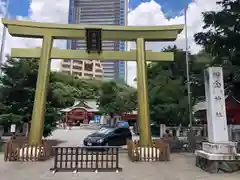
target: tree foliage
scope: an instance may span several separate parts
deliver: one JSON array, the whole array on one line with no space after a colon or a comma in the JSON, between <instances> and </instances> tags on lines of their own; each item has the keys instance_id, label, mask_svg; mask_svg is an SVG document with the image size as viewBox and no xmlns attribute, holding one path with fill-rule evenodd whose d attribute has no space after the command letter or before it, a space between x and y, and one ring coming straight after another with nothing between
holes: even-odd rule
<instances>
[{"instance_id":1,"label":"tree foliage","mask_svg":"<svg viewBox=\"0 0 240 180\"><path fill-rule=\"evenodd\" d=\"M4 74L1 78L2 88L1 86L0 99L3 107L1 111L0 123L6 126L8 126L13 123L21 126L25 122L30 122L32 113L34 99L35 93L36 83L38 71L38 59L22 59L20 60L9 57L4 66L3 64L2 70ZM65 88L62 82L51 82L49 85L47 98L45 118L44 131L44 135L45 137L51 134L51 133L55 128L60 117L58 112L59 108L65 107L73 103L75 94L68 94L73 89L69 88Z\"/></svg>"},{"instance_id":2,"label":"tree foliage","mask_svg":"<svg viewBox=\"0 0 240 180\"><path fill-rule=\"evenodd\" d=\"M38 59L20 59L20 60L9 57L8 58L7 62L3 65L2 70L4 74L1 78L1 84L0 97L1 107L0 124L7 126L13 123L21 126L24 122L30 122L31 118L34 101L36 83L38 72ZM60 118L59 109L68 107L73 105L74 101L77 99L96 99L99 95L99 89L103 81L91 80L80 80L73 77L69 75L57 72L51 72L50 77L50 81L48 89L45 118L44 131L44 135L45 137L51 134L52 131L56 128L57 122Z\"/></svg>"},{"instance_id":3,"label":"tree foliage","mask_svg":"<svg viewBox=\"0 0 240 180\"><path fill-rule=\"evenodd\" d=\"M185 57L184 52L180 50L175 47L169 47L163 51L170 51L175 53L175 61L171 63L153 63L149 64L148 71L148 84L150 112L151 120L161 124L171 125L188 124L188 105L186 89L185 82L186 76L185 71L186 73L185 62L184 64Z\"/></svg>"},{"instance_id":4,"label":"tree foliage","mask_svg":"<svg viewBox=\"0 0 240 180\"><path fill-rule=\"evenodd\" d=\"M150 63L148 69L148 81L151 119L152 121L156 121L158 123L163 123L167 125L178 125L180 124L185 125L189 125L189 113L188 100L187 81L186 58L186 52L174 46L172 47L168 47L163 50L166 52L172 52L175 54L174 61L172 62ZM199 100L204 96L204 81L203 70L208 66L211 61L211 56L202 51L197 54L188 54L189 60L189 75L191 95L191 105L195 104Z\"/></svg>"},{"instance_id":5,"label":"tree foliage","mask_svg":"<svg viewBox=\"0 0 240 180\"><path fill-rule=\"evenodd\" d=\"M239 98L240 96L239 90L240 86L240 67L239 69L240 63L239 59L240 57L240 24L239 26L240 18L240 4L238 0L222 0L217 3L223 8L218 11L212 11L204 12L203 15L204 21L203 32L196 33L194 37L197 44L201 45L204 49L205 52L212 56L212 60L210 65L222 66L224 71L224 77L225 87L229 90L231 90L234 95Z\"/></svg>"},{"instance_id":6,"label":"tree foliage","mask_svg":"<svg viewBox=\"0 0 240 180\"><path fill-rule=\"evenodd\" d=\"M223 8L218 11L203 12L204 22L203 31L195 34L194 38L197 44L202 46L203 50L197 54L193 55L189 54L189 66L191 89L192 103L194 104L205 96L204 85L204 77L203 73L205 68L211 66L219 66L223 67L224 75L225 88L233 93L236 97L240 98L240 60L239 62L240 54L240 27L238 22L240 22L240 4L238 0L222 0L217 3ZM149 81L150 107L152 119L161 119L160 121L169 124L177 124L188 121L187 118L181 120L181 117L188 117L186 104L186 66L184 52L174 47L165 49L165 51L175 51L175 61L172 63L151 64L150 68ZM165 117L173 120L161 120ZM180 112L180 119L176 112ZM182 103L176 104L182 99ZM180 107L183 111L179 110Z\"/></svg>"},{"instance_id":7,"label":"tree foliage","mask_svg":"<svg viewBox=\"0 0 240 180\"><path fill-rule=\"evenodd\" d=\"M110 82L106 82L101 85L100 90L100 95L98 101L99 107L101 112L109 114L110 113L114 113L120 115L127 112L131 112L136 109L136 89L132 88L127 85L119 85L112 81Z\"/></svg>"}]
</instances>

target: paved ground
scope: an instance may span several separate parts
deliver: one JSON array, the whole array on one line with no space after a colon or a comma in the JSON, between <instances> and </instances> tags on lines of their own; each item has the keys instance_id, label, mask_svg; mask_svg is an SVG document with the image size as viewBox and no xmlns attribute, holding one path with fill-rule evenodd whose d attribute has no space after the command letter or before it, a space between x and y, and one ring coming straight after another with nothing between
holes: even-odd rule
<instances>
[{"instance_id":1,"label":"paved ground","mask_svg":"<svg viewBox=\"0 0 240 180\"><path fill-rule=\"evenodd\" d=\"M49 170L53 164L51 160L45 162L29 163L15 163L3 162L3 157L1 154L0 161L0 179L9 180L45 180L43 179L62 180L78 179L85 180L104 180L108 179L125 180L159 180L157 179L166 180L231 180L236 180L240 178L240 173L228 174L210 174L202 171L194 166L194 156L190 154L173 154L170 162L148 163L134 163L129 161L125 154L120 154L120 164L124 171L118 174L114 173L80 173L76 174L70 173L56 173L54 176ZM70 140L64 145L77 145L81 144L82 140L85 136L92 131L86 130L79 130L75 129L70 131L63 130L59 130L55 132L53 138L60 138L63 140Z\"/></svg>"},{"instance_id":2,"label":"paved ground","mask_svg":"<svg viewBox=\"0 0 240 180\"><path fill-rule=\"evenodd\" d=\"M70 146L82 145L83 141L84 138L89 134L95 131L95 130L82 129L79 127L75 127L70 130L59 129L54 132L53 134L54 135L49 138L53 139L57 139L65 141L63 144L63 145Z\"/></svg>"}]
</instances>

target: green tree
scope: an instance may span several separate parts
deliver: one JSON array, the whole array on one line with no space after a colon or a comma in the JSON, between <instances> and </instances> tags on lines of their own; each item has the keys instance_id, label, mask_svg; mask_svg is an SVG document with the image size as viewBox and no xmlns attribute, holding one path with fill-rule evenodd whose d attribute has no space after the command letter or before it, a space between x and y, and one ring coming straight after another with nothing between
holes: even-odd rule
<instances>
[{"instance_id":1,"label":"green tree","mask_svg":"<svg viewBox=\"0 0 240 180\"><path fill-rule=\"evenodd\" d=\"M98 101L99 107L101 112L106 113L114 113L120 115L125 112L131 112L136 109L136 91L135 89L123 84L118 84L112 81L110 82L106 82L101 85L100 90L100 95Z\"/></svg>"},{"instance_id":2,"label":"green tree","mask_svg":"<svg viewBox=\"0 0 240 180\"><path fill-rule=\"evenodd\" d=\"M187 88L186 56L185 51L179 49L175 46L171 47L167 47L162 51L168 52L172 52L175 54L174 61L172 62L150 63L148 69L148 80L149 94L150 106L151 120L159 122L164 123L168 125L180 125L178 124L188 125L189 121L188 97ZM189 59L189 71L191 90L191 104L195 104L204 94L204 80L203 71L210 61L211 63L211 57L203 51L199 53L193 55L188 53Z\"/></svg>"},{"instance_id":3,"label":"green tree","mask_svg":"<svg viewBox=\"0 0 240 180\"><path fill-rule=\"evenodd\" d=\"M176 78L171 71L170 66L168 68L160 63L155 63L150 65L148 69L148 83L150 114L151 120L157 122L158 124L163 123L161 124L171 125L188 124L188 118L187 111L188 113L187 98L186 89L182 82L181 77Z\"/></svg>"},{"instance_id":4,"label":"green tree","mask_svg":"<svg viewBox=\"0 0 240 180\"><path fill-rule=\"evenodd\" d=\"M13 123L21 126L25 122L30 122L33 106L36 84L37 77L38 71L38 59L20 59L20 60L9 57L8 58L7 62L3 65L2 70L4 74L1 78L2 87L0 93L0 102L2 103L1 110L0 123L6 126L8 126ZM52 131L56 128L57 122L60 119L59 108L63 108L67 106L72 105L74 101L74 97L78 96L78 90L72 86L64 84L61 82L54 82L50 80L48 91L46 107L45 121L44 128L44 135L45 137L51 134ZM51 74L51 78L53 78L53 74Z\"/></svg>"},{"instance_id":5,"label":"green tree","mask_svg":"<svg viewBox=\"0 0 240 180\"><path fill-rule=\"evenodd\" d=\"M78 94L76 95L77 99L96 99L99 95L99 89L101 86L103 82L100 80L99 80L79 79L75 77L64 73L56 72L52 72L50 80L50 82L59 82L70 87L70 86L75 88L74 92ZM77 89L77 93L76 91Z\"/></svg>"},{"instance_id":6,"label":"green tree","mask_svg":"<svg viewBox=\"0 0 240 180\"><path fill-rule=\"evenodd\" d=\"M196 33L194 37L197 44L201 45L204 49L204 51L212 56L212 62L208 65L213 65L222 66L224 71L224 76L225 88L231 90L234 95L239 98L240 96L240 67L239 69L240 63L239 59L240 57L240 28L239 24L240 20L240 4L238 0L222 0L216 3L223 7L221 10L216 12L212 11L204 12L203 15L204 21L203 32Z\"/></svg>"},{"instance_id":7,"label":"green tree","mask_svg":"<svg viewBox=\"0 0 240 180\"><path fill-rule=\"evenodd\" d=\"M100 95L100 92L103 92L101 96L101 109L105 112L111 112L109 111L117 112L130 111L136 108L136 90L124 84L118 84L111 82L105 82L98 80L93 80L79 79L73 76L67 74L56 72L51 72L50 77L50 81L48 89L45 118L44 131L44 137L48 136L56 127L57 121L61 119L59 112L60 109L72 106L75 100L88 99L99 99ZM1 102L0 107L0 124L7 126L13 123L20 126L25 122L30 122L33 108L36 84L38 72L38 59L16 59L9 57L7 61L2 68L4 74L1 78L0 101ZM109 86L110 84L110 91L108 90ZM116 90L117 94L114 94ZM109 105L108 102L112 102Z\"/></svg>"},{"instance_id":8,"label":"green tree","mask_svg":"<svg viewBox=\"0 0 240 180\"><path fill-rule=\"evenodd\" d=\"M203 101L205 98L205 94L204 75L204 69L208 67L211 63L212 62L212 58L210 55L203 51L200 51L199 53L192 55L191 54L190 69L191 88L191 94L193 99L192 104L193 102L193 105L199 101Z\"/></svg>"}]
</instances>

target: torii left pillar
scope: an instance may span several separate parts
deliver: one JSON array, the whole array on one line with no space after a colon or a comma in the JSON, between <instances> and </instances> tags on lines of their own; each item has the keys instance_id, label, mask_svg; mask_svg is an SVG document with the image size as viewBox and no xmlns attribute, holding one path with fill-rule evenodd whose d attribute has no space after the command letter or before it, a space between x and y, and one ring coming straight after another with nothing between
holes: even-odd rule
<instances>
[{"instance_id":1,"label":"torii left pillar","mask_svg":"<svg viewBox=\"0 0 240 180\"><path fill-rule=\"evenodd\" d=\"M29 137L29 144L34 145L38 145L41 143L43 131L44 123L43 119L45 119L46 103L48 87L50 73L51 63L50 56L51 58L51 52L53 40L52 36L47 35L43 37L43 41L42 45L41 54L38 73L36 89L32 117L30 132Z\"/></svg>"}]
</instances>

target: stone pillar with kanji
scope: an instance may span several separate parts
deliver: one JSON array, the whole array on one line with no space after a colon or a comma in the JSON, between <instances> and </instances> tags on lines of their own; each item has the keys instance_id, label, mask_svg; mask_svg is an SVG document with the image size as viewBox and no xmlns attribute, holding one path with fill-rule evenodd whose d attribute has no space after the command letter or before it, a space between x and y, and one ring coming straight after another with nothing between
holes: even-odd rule
<instances>
[{"instance_id":1,"label":"stone pillar with kanji","mask_svg":"<svg viewBox=\"0 0 240 180\"><path fill-rule=\"evenodd\" d=\"M235 171L236 166L232 166L232 163L238 163L240 156L237 152L237 143L229 141L228 129L226 113L225 97L224 88L223 72L222 67L209 67L204 71L205 85L206 106L207 116L207 122L208 142L202 142L202 150L196 150L196 165L204 170L212 173L219 172L219 170L228 171Z\"/></svg>"},{"instance_id":2,"label":"stone pillar with kanji","mask_svg":"<svg viewBox=\"0 0 240 180\"><path fill-rule=\"evenodd\" d=\"M225 98L224 89L223 72L221 67L208 67L210 68L206 69L204 74L205 76L205 93L206 99L207 117L208 139L209 142L213 143L224 142L228 142L228 131L226 113Z\"/></svg>"}]
</instances>

